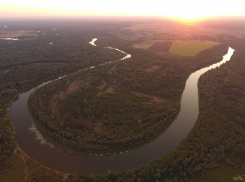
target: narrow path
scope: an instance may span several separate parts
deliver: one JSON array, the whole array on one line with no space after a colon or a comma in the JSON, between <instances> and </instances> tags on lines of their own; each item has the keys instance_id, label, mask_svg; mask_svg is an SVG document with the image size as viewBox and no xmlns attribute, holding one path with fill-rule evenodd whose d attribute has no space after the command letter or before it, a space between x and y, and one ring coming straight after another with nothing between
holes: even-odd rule
<instances>
[{"instance_id":1,"label":"narrow path","mask_svg":"<svg viewBox=\"0 0 245 182\"><path fill-rule=\"evenodd\" d=\"M21 149L17 146L14 151L15 154L20 156L20 158L21 156L25 164L26 170L25 168L26 174L24 182L26 182L29 172L28 169L25 158L24 159L23 155L19 154L17 154L17 150L19 150Z\"/></svg>"},{"instance_id":2,"label":"narrow path","mask_svg":"<svg viewBox=\"0 0 245 182\"><path fill-rule=\"evenodd\" d=\"M64 181L68 178L69 174L63 174L63 178L64 177L62 181Z\"/></svg>"}]
</instances>

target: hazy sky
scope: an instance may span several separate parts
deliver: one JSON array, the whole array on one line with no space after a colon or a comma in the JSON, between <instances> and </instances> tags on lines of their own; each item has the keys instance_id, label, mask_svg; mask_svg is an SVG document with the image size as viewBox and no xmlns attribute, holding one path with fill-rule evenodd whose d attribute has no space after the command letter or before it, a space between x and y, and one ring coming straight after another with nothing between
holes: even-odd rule
<instances>
[{"instance_id":1,"label":"hazy sky","mask_svg":"<svg viewBox=\"0 0 245 182\"><path fill-rule=\"evenodd\" d=\"M33 17L40 16L38 17L53 16L82 16L86 15L91 16L114 16L125 15L129 16L133 15L140 16L168 16L186 19L190 19L211 16L245 16L245 0L233 0L235 1L227 0L170 0L124 0L120 1L116 0L0 0L0 18L17 17Z\"/></svg>"}]
</instances>

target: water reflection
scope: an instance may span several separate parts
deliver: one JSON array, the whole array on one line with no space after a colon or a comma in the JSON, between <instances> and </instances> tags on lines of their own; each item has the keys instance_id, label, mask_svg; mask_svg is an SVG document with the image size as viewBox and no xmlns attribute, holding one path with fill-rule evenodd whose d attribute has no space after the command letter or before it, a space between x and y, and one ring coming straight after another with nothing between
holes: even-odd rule
<instances>
[{"instance_id":1,"label":"water reflection","mask_svg":"<svg viewBox=\"0 0 245 182\"><path fill-rule=\"evenodd\" d=\"M17 38L0 38L0 39L7 40L14 40L15 41L20 39Z\"/></svg>"},{"instance_id":2,"label":"water reflection","mask_svg":"<svg viewBox=\"0 0 245 182\"><path fill-rule=\"evenodd\" d=\"M93 38L95 39L91 39L93 40L88 43L92 45L92 46L96 46L97 45L93 42L97 41L97 38Z\"/></svg>"},{"instance_id":3,"label":"water reflection","mask_svg":"<svg viewBox=\"0 0 245 182\"><path fill-rule=\"evenodd\" d=\"M186 86L181 99L181 109L177 118L161 136L151 143L141 148L118 155L110 156L94 156L88 157L71 155L69 153L57 148L52 148L48 145L42 145L36 139L35 133L28 129L33 127L31 117L27 106L27 102L30 94L35 88L25 93L20 94L18 100L13 103L10 108L10 116L15 126L16 134L16 140L21 149L39 163L50 168L58 170L63 172L70 173L90 174L91 173L99 174L108 172L108 170L115 171L125 170L136 167L139 167L147 163L152 159L160 157L174 149L180 143L183 138L185 138L195 123L198 116L198 94L197 83L200 76L204 73L219 66L229 60L233 53L233 49L229 48L228 53L224 56L222 61L209 67L202 69L191 74L186 83ZM79 71L84 71L95 68L100 65L91 67ZM50 82L52 81L41 84L38 88ZM113 61L102 64L101 65L113 62ZM122 60L121 59L114 61L114 62ZM125 53L129 58L129 54ZM61 79L62 77L57 78Z\"/></svg>"}]
</instances>

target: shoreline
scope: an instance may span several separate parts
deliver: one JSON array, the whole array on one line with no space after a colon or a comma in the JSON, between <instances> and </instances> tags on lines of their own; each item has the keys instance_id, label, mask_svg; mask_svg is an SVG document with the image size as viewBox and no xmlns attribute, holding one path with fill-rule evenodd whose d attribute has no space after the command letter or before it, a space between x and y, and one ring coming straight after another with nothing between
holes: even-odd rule
<instances>
[{"instance_id":1,"label":"shoreline","mask_svg":"<svg viewBox=\"0 0 245 182\"><path fill-rule=\"evenodd\" d=\"M28 129L31 131L34 133L35 133L36 139L36 140L40 140L40 144L43 144L48 145L52 148L56 148L55 147L52 143L46 141L41 134L37 129L34 123L33 124L33 120L31 121L32 123L32 127Z\"/></svg>"}]
</instances>

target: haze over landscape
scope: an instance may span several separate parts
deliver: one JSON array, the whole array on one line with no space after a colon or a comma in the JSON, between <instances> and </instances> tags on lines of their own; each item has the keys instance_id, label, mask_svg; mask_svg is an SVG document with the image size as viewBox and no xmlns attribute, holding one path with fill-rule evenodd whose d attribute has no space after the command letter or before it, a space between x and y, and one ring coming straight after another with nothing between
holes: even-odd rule
<instances>
[{"instance_id":1,"label":"haze over landscape","mask_svg":"<svg viewBox=\"0 0 245 182\"><path fill-rule=\"evenodd\" d=\"M227 182L245 180L245 73L245 0L228 1L214 0L199 1L195 0L153 0L149 1L131 0L116 1L112 0L72 0L68 1L58 0L0 0L0 182L79 182Z\"/></svg>"},{"instance_id":2,"label":"haze over landscape","mask_svg":"<svg viewBox=\"0 0 245 182\"><path fill-rule=\"evenodd\" d=\"M122 1L106 0L101 1L99 0L85 0L81 1L77 0L64 1L56 0L49 1L49 0L38 1L26 0L21 1L17 0L1 0L0 5L1 18L31 18L40 17L38 18L50 17L95 16L143 16L166 17L182 19L190 19L209 18L217 16L245 16L244 5L244 1L242 0L231 1L223 0L207 0L205 1L189 0L182 1L178 0L164 1L154 0L150 1L134 0L135 1L127 0Z\"/></svg>"}]
</instances>

